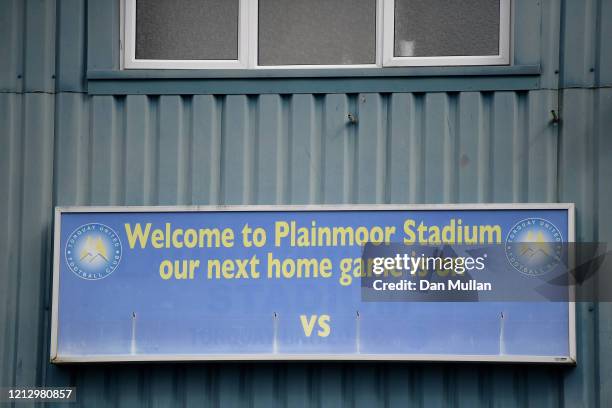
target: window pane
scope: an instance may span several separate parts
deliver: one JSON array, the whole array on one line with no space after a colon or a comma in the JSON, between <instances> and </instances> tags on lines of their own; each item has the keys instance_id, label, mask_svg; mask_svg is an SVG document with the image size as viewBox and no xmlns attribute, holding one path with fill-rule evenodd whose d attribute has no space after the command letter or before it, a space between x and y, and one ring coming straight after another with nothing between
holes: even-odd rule
<instances>
[{"instance_id":1,"label":"window pane","mask_svg":"<svg viewBox=\"0 0 612 408\"><path fill-rule=\"evenodd\" d=\"M239 0L136 0L136 59L167 59L186 60L203 59L236 60L238 56L238 22Z\"/></svg>"},{"instance_id":2,"label":"window pane","mask_svg":"<svg viewBox=\"0 0 612 408\"><path fill-rule=\"evenodd\" d=\"M498 0L395 0L395 56L415 57L434 56L475 56L498 55L499 51L500 5Z\"/></svg>"},{"instance_id":3,"label":"window pane","mask_svg":"<svg viewBox=\"0 0 612 408\"><path fill-rule=\"evenodd\" d=\"M373 64L376 60L376 0L259 0L259 65L328 64Z\"/></svg>"}]
</instances>

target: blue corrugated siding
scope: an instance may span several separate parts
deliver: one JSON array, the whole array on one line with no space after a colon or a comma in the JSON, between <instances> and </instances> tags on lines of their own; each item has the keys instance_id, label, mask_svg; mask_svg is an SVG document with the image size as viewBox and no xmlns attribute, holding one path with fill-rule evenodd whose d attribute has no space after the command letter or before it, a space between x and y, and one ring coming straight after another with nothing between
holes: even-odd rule
<instances>
[{"instance_id":1,"label":"blue corrugated siding","mask_svg":"<svg viewBox=\"0 0 612 408\"><path fill-rule=\"evenodd\" d=\"M577 237L582 240L612 241L612 50L610 46L612 0L519 1L515 21L540 27L540 40L516 33L522 51L517 62L542 65L541 90L519 91L264 95L163 95L91 96L86 93L85 67L101 67L118 48L87 49L87 37L103 27L87 26L87 17L101 25L109 18L101 0L0 0L0 385L77 385L81 407L249 406L326 406L605 407L612 406L612 304L582 304L578 306L578 367L572 368L527 365L326 363L89 365L57 366L48 364L52 209L54 205L119 204L245 204L497 202L577 202ZM550 122L552 110L560 111L561 124ZM347 123L348 112L358 117L357 125Z\"/></svg>"}]
</instances>

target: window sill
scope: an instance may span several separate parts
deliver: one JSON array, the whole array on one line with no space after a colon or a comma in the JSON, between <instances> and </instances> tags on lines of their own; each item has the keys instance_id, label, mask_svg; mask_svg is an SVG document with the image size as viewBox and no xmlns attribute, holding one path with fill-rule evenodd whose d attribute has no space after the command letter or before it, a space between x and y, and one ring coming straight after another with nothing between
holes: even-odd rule
<instances>
[{"instance_id":1,"label":"window sill","mask_svg":"<svg viewBox=\"0 0 612 408\"><path fill-rule=\"evenodd\" d=\"M515 66L424 67L378 68L297 69L263 69L245 70L241 69L207 70L93 70L87 71L88 93L121 95L132 94L251 94L274 93L342 93L365 92L425 92L448 91L525 90L538 89L541 70L540 65L519 65Z\"/></svg>"}]
</instances>

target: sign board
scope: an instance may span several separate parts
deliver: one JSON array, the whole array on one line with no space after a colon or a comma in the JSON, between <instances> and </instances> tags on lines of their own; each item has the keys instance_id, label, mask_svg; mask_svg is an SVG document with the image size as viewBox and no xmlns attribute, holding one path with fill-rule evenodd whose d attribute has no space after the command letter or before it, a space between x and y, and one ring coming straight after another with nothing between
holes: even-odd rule
<instances>
[{"instance_id":1,"label":"sign board","mask_svg":"<svg viewBox=\"0 0 612 408\"><path fill-rule=\"evenodd\" d=\"M568 301L527 302L519 301L379 301L363 298L362 278L370 266L362 256L365 246L372 243L379 247L398 242L406 245L477 240L497 245L514 264L516 277L530 280L511 248L512 243L537 237L538 241L574 242L574 209L572 204L486 204L480 205L348 206L129 207L78 207L56 208L51 358L52 362L214 360L392 360L575 362L574 305Z\"/></svg>"}]
</instances>

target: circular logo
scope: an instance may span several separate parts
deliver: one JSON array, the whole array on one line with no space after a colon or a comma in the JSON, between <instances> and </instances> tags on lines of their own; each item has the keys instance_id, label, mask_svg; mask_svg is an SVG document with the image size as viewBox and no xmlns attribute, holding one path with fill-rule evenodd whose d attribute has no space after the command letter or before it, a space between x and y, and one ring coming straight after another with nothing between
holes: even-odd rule
<instances>
[{"instance_id":1,"label":"circular logo","mask_svg":"<svg viewBox=\"0 0 612 408\"><path fill-rule=\"evenodd\" d=\"M68 238L65 249L65 258L67 265L71 271L81 278L88 280L98 280L106 277L116 270L121 259L122 251L122 246L119 237L116 232L106 225L98 223L90 223L81 226L74 230Z\"/></svg>"},{"instance_id":2,"label":"circular logo","mask_svg":"<svg viewBox=\"0 0 612 408\"><path fill-rule=\"evenodd\" d=\"M510 263L515 269L524 274L530 276L537 276L545 274L549 272L562 262L563 237L559 229L553 224L547 220L540 218L528 218L516 223L509 232L506 239L505 250L507 258Z\"/></svg>"}]
</instances>

